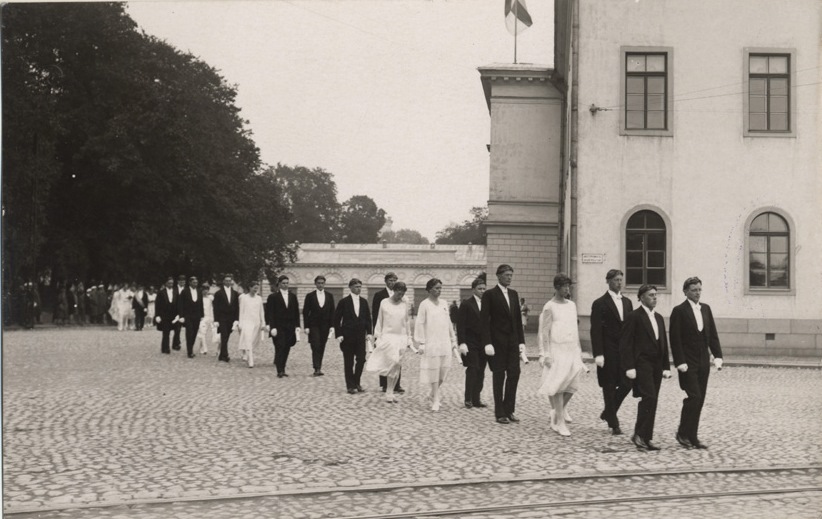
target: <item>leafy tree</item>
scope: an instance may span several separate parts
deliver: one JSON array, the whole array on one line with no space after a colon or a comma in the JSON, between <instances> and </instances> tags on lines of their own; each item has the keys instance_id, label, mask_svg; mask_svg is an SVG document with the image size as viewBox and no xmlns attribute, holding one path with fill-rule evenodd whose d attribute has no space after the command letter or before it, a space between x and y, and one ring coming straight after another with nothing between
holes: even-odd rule
<instances>
[{"instance_id":1,"label":"leafy tree","mask_svg":"<svg viewBox=\"0 0 822 519\"><path fill-rule=\"evenodd\" d=\"M381 234L379 240L382 241L384 240L388 243L426 244L428 244L429 240L416 230L406 229L402 229L395 231L387 231Z\"/></svg>"},{"instance_id":2,"label":"leafy tree","mask_svg":"<svg viewBox=\"0 0 822 519\"><path fill-rule=\"evenodd\" d=\"M283 204L290 212L291 218L284 230L288 242L317 243L324 243L335 239L338 232L341 207L337 199L337 187L332 175L321 168L310 169L300 166L291 167L277 163L277 166L268 170L272 174L283 195Z\"/></svg>"},{"instance_id":3,"label":"leafy tree","mask_svg":"<svg viewBox=\"0 0 822 519\"><path fill-rule=\"evenodd\" d=\"M377 206L373 199L364 195L356 195L343 203L340 221L340 241L344 243L373 243L377 242L378 235L386 220L386 212Z\"/></svg>"},{"instance_id":4,"label":"leafy tree","mask_svg":"<svg viewBox=\"0 0 822 519\"><path fill-rule=\"evenodd\" d=\"M280 225L289 218L280 187L271 175L263 174L258 150L235 104L237 91L209 65L137 30L136 25L119 3L5 4L2 11L3 115L4 273L9 280L23 271L52 267L56 277L155 280L164 274L183 273L206 276L231 270L238 278L256 277L262 268L278 268L293 254Z\"/></svg>"},{"instance_id":5,"label":"leafy tree","mask_svg":"<svg viewBox=\"0 0 822 519\"><path fill-rule=\"evenodd\" d=\"M485 245L487 241L484 224L488 217L488 211L487 207L481 207L477 206L470 209L471 219L464 220L462 224L451 224L437 233L435 243L440 244L468 244L468 243Z\"/></svg>"}]
</instances>

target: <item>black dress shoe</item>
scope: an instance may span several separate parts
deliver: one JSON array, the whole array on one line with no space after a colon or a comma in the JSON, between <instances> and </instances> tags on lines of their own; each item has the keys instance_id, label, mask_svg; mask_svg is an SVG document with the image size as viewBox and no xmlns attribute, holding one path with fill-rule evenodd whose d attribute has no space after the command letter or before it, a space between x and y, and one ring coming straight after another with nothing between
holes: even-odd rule
<instances>
[{"instance_id":1,"label":"black dress shoe","mask_svg":"<svg viewBox=\"0 0 822 519\"><path fill-rule=\"evenodd\" d=\"M689 440L678 433L676 433L675 437L677 442L684 447L688 449L689 449L695 446Z\"/></svg>"},{"instance_id":2,"label":"black dress shoe","mask_svg":"<svg viewBox=\"0 0 822 519\"><path fill-rule=\"evenodd\" d=\"M182 348L179 345L177 346L173 346L172 349L176 351L180 350Z\"/></svg>"},{"instance_id":3,"label":"black dress shoe","mask_svg":"<svg viewBox=\"0 0 822 519\"><path fill-rule=\"evenodd\" d=\"M484 403L480 402L476 403L473 403L473 407L480 408L485 408L488 406Z\"/></svg>"},{"instance_id":4,"label":"black dress shoe","mask_svg":"<svg viewBox=\"0 0 822 519\"><path fill-rule=\"evenodd\" d=\"M520 418L519 420L513 413L509 415L508 416L508 420L513 423L517 423L520 422Z\"/></svg>"},{"instance_id":5,"label":"black dress shoe","mask_svg":"<svg viewBox=\"0 0 822 519\"><path fill-rule=\"evenodd\" d=\"M623 433L618 425L617 427L611 428L611 434L614 435L622 435Z\"/></svg>"},{"instance_id":6,"label":"black dress shoe","mask_svg":"<svg viewBox=\"0 0 822 519\"><path fill-rule=\"evenodd\" d=\"M386 388L385 386L381 386L381 390L383 393L386 392Z\"/></svg>"},{"instance_id":7,"label":"black dress shoe","mask_svg":"<svg viewBox=\"0 0 822 519\"><path fill-rule=\"evenodd\" d=\"M190 358L195 358L195 355L193 354L188 354L187 357Z\"/></svg>"},{"instance_id":8,"label":"black dress shoe","mask_svg":"<svg viewBox=\"0 0 822 519\"><path fill-rule=\"evenodd\" d=\"M509 424L510 422L508 418L504 417L501 417L496 419L497 423L504 424Z\"/></svg>"},{"instance_id":9,"label":"black dress shoe","mask_svg":"<svg viewBox=\"0 0 822 519\"><path fill-rule=\"evenodd\" d=\"M465 403L464 401L464 406L469 409L473 407L473 404L470 402L466 401Z\"/></svg>"},{"instance_id":10,"label":"black dress shoe","mask_svg":"<svg viewBox=\"0 0 822 519\"><path fill-rule=\"evenodd\" d=\"M600 419L604 421L607 421L607 418L605 416L604 410L599 416Z\"/></svg>"},{"instance_id":11,"label":"black dress shoe","mask_svg":"<svg viewBox=\"0 0 822 519\"><path fill-rule=\"evenodd\" d=\"M277 373L277 377L279 378L283 378L285 376L284 373Z\"/></svg>"},{"instance_id":12,"label":"black dress shoe","mask_svg":"<svg viewBox=\"0 0 822 519\"><path fill-rule=\"evenodd\" d=\"M346 391L350 394L356 394L357 392L357 390L353 388L350 388Z\"/></svg>"},{"instance_id":13,"label":"black dress shoe","mask_svg":"<svg viewBox=\"0 0 822 519\"><path fill-rule=\"evenodd\" d=\"M404 394L405 392L404 388L398 386L395 388L395 392L400 394Z\"/></svg>"},{"instance_id":14,"label":"black dress shoe","mask_svg":"<svg viewBox=\"0 0 822 519\"><path fill-rule=\"evenodd\" d=\"M691 443L692 444L694 448L701 449L708 449L708 446L697 439L698 440L692 440Z\"/></svg>"},{"instance_id":15,"label":"black dress shoe","mask_svg":"<svg viewBox=\"0 0 822 519\"><path fill-rule=\"evenodd\" d=\"M287 373L283 372L282 375L284 377L288 377L289 375Z\"/></svg>"},{"instance_id":16,"label":"black dress shoe","mask_svg":"<svg viewBox=\"0 0 822 519\"><path fill-rule=\"evenodd\" d=\"M646 442L645 442L649 451L657 451L662 450L647 439Z\"/></svg>"},{"instance_id":17,"label":"black dress shoe","mask_svg":"<svg viewBox=\"0 0 822 519\"><path fill-rule=\"evenodd\" d=\"M640 437L638 435L634 434L631 439L632 441L638 449L643 450L649 450L648 444Z\"/></svg>"},{"instance_id":18,"label":"black dress shoe","mask_svg":"<svg viewBox=\"0 0 822 519\"><path fill-rule=\"evenodd\" d=\"M363 386L359 385L356 387L356 391L362 393L360 392L364 392Z\"/></svg>"},{"instance_id":19,"label":"black dress shoe","mask_svg":"<svg viewBox=\"0 0 822 519\"><path fill-rule=\"evenodd\" d=\"M161 351L162 354L170 354L170 351Z\"/></svg>"}]
</instances>

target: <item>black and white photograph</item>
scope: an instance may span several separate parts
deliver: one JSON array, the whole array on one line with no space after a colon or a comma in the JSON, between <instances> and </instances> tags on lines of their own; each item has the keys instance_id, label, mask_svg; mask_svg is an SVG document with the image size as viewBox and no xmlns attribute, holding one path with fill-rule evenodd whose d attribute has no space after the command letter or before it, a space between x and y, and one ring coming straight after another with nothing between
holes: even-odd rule
<instances>
[{"instance_id":1,"label":"black and white photograph","mask_svg":"<svg viewBox=\"0 0 822 519\"><path fill-rule=\"evenodd\" d=\"M821 519L822 506L822 0L169 0L12 2L0 3L2 344L2 517L21 519L235 519L518 518Z\"/></svg>"}]
</instances>

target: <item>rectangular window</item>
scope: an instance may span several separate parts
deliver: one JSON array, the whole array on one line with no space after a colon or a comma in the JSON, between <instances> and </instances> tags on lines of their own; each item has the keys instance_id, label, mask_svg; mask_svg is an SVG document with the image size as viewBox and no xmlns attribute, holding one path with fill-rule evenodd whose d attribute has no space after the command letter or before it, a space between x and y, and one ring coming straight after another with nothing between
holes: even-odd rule
<instances>
[{"instance_id":1,"label":"rectangular window","mask_svg":"<svg viewBox=\"0 0 822 519\"><path fill-rule=\"evenodd\" d=\"M795 98L792 94L794 75L794 51L789 49L745 49L745 62L744 71L747 90L744 99L744 125L745 136L795 136L793 116L795 112Z\"/></svg>"},{"instance_id":2,"label":"rectangular window","mask_svg":"<svg viewBox=\"0 0 822 519\"><path fill-rule=\"evenodd\" d=\"M622 69L620 90L623 107L620 112L621 125L620 130L621 135L672 136L672 105L673 101L671 84L672 72L672 49L665 47L623 47L621 51Z\"/></svg>"}]
</instances>

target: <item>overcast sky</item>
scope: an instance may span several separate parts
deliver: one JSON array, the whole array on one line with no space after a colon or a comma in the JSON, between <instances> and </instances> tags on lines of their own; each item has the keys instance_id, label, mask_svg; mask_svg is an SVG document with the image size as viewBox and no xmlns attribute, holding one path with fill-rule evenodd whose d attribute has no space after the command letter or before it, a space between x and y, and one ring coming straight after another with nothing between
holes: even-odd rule
<instances>
[{"instance_id":1,"label":"overcast sky","mask_svg":"<svg viewBox=\"0 0 822 519\"><path fill-rule=\"evenodd\" d=\"M448 224L466 219L471 206L487 204L488 192L490 120L477 67L497 63L512 63L514 42L504 25L504 0L334 0L155 2L130 1L128 11L144 31L198 57L221 71L228 82L238 86L238 104L266 163L321 167L334 174L341 202L356 194L368 195L393 218L395 230L412 227L433 241L435 233ZM553 0L529 0L527 6L535 24L518 37L518 61L551 66L553 59Z\"/></svg>"}]
</instances>

